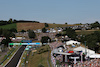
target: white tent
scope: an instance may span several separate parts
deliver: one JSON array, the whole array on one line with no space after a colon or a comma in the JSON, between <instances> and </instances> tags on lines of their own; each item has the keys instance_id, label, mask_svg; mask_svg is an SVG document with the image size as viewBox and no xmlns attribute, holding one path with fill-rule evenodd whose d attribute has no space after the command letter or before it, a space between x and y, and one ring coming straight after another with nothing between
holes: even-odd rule
<instances>
[{"instance_id":1,"label":"white tent","mask_svg":"<svg viewBox=\"0 0 100 67\"><path fill-rule=\"evenodd\" d=\"M69 41L68 42L67 40L66 45L71 45L75 44L80 45L80 42L72 40Z\"/></svg>"},{"instance_id":2,"label":"white tent","mask_svg":"<svg viewBox=\"0 0 100 67\"><path fill-rule=\"evenodd\" d=\"M75 48L72 50L77 51L82 51L84 54L86 50L87 53L87 57L88 56L95 54L95 51L91 50L86 48L85 50L85 48L80 46L80 47Z\"/></svg>"},{"instance_id":3,"label":"white tent","mask_svg":"<svg viewBox=\"0 0 100 67\"><path fill-rule=\"evenodd\" d=\"M92 55L88 56L91 58L100 58L100 54L94 54Z\"/></svg>"}]
</instances>

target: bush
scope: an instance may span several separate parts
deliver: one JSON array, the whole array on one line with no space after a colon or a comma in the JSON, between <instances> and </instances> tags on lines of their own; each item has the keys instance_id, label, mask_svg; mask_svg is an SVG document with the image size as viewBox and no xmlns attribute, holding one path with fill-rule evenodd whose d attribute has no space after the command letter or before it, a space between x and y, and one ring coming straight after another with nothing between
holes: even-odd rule
<instances>
[{"instance_id":1,"label":"bush","mask_svg":"<svg viewBox=\"0 0 100 67\"><path fill-rule=\"evenodd\" d=\"M35 38L36 37L36 33L35 35L34 31L30 30L28 31L29 33L28 32L29 38Z\"/></svg>"},{"instance_id":2,"label":"bush","mask_svg":"<svg viewBox=\"0 0 100 67\"><path fill-rule=\"evenodd\" d=\"M50 26L46 23L45 22L45 27L49 27Z\"/></svg>"},{"instance_id":3,"label":"bush","mask_svg":"<svg viewBox=\"0 0 100 67\"><path fill-rule=\"evenodd\" d=\"M38 67L45 67L41 64L39 64Z\"/></svg>"},{"instance_id":4,"label":"bush","mask_svg":"<svg viewBox=\"0 0 100 67\"><path fill-rule=\"evenodd\" d=\"M23 33L27 31L24 30L19 31Z\"/></svg>"},{"instance_id":5,"label":"bush","mask_svg":"<svg viewBox=\"0 0 100 67\"><path fill-rule=\"evenodd\" d=\"M13 28L8 31L12 32L16 32L18 31L14 28Z\"/></svg>"},{"instance_id":6,"label":"bush","mask_svg":"<svg viewBox=\"0 0 100 67\"><path fill-rule=\"evenodd\" d=\"M47 29L46 28L42 28L42 32L45 33L46 33Z\"/></svg>"},{"instance_id":7,"label":"bush","mask_svg":"<svg viewBox=\"0 0 100 67\"><path fill-rule=\"evenodd\" d=\"M47 36L43 36L41 39L42 45L44 43L48 43L48 38L50 43L51 41L51 39Z\"/></svg>"}]
</instances>

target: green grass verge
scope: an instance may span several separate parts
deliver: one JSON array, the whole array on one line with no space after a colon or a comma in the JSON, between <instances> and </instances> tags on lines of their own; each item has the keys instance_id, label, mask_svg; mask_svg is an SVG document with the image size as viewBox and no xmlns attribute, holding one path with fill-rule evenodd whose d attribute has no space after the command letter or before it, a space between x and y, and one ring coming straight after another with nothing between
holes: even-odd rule
<instances>
[{"instance_id":1,"label":"green grass verge","mask_svg":"<svg viewBox=\"0 0 100 67\"><path fill-rule=\"evenodd\" d=\"M49 28L61 27L65 27L69 25L66 24L48 24L49 26Z\"/></svg>"},{"instance_id":2,"label":"green grass verge","mask_svg":"<svg viewBox=\"0 0 100 67\"><path fill-rule=\"evenodd\" d=\"M29 62L28 67L38 67L39 64L41 64L45 67L49 67L48 66L47 62L48 52L44 52L46 53L36 54L33 55L35 56L30 56L29 58Z\"/></svg>"},{"instance_id":3,"label":"green grass verge","mask_svg":"<svg viewBox=\"0 0 100 67\"><path fill-rule=\"evenodd\" d=\"M11 24L0 26L0 28L5 29L9 29L13 28L17 29L16 23L12 23L14 24Z\"/></svg>"},{"instance_id":4,"label":"green grass verge","mask_svg":"<svg viewBox=\"0 0 100 67\"><path fill-rule=\"evenodd\" d=\"M25 61L25 57L27 56L27 51L24 51L22 58L21 56L21 61L19 67L23 67L21 66L23 65Z\"/></svg>"},{"instance_id":5,"label":"green grass verge","mask_svg":"<svg viewBox=\"0 0 100 67\"><path fill-rule=\"evenodd\" d=\"M2 65L4 66L10 59L20 46L16 46L15 50L9 55L9 57L4 61ZM6 55L4 57L3 60L6 57ZM10 51L7 54L9 54L10 53ZM9 58L9 59L8 59Z\"/></svg>"}]
</instances>

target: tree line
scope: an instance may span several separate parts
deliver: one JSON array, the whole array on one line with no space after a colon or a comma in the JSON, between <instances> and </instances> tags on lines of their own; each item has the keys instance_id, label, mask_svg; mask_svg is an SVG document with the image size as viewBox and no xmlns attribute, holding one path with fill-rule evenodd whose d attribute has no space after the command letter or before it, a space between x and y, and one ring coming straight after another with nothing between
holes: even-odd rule
<instances>
[{"instance_id":1,"label":"tree line","mask_svg":"<svg viewBox=\"0 0 100 67\"><path fill-rule=\"evenodd\" d=\"M10 36L11 37L15 37L15 34L12 32L16 32L18 31L14 28L10 29L2 29L1 27L0 31L0 35L1 37L5 37L7 39L3 39L0 44L0 45L3 44L5 45L3 46L8 46L8 43L11 42Z\"/></svg>"},{"instance_id":2,"label":"tree line","mask_svg":"<svg viewBox=\"0 0 100 67\"><path fill-rule=\"evenodd\" d=\"M62 33L59 33L54 36L57 36L58 37L67 35L68 37L74 40L76 40L76 38L77 34L76 34L75 30L74 30L71 28L67 28L63 30Z\"/></svg>"},{"instance_id":3,"label":"tree line","mask_svg":"<svg viewBox=\"0 0 100 67\"><path fill-rule=\"evenodd\" d=\"M10 24L15 23L19 23L22 22L20 23L24 22L23 23L27 22L40 23L39 21L32 21L22 20L18 20L10 18L8 21L0 20L0 26Z\"/></svg>"},{"instance_id":4,"label":"tree line","mask_svg":"<svg viewBox=\"0 0 100 67\"><path fill-rule=\"evenodd\" d=\"M91 28L95 28L99 27L100 29L100 23L97 21L91 24Z\"/></svg>"},{"instance_id":5,"label":"tree line","mask_svg":"<svg viewBox=\"0 0 100 67\"><path fill-rule=\"evenodd\" d=\"M94 33L90 34L85 36L85 35L80 38L79 40L83 43L85 44L86 41L86 46L89 46L87 47L95 51L96 52L98 52L100 49L100 43L99 45L100 41L100 31L95 31Z\"/></svg>"}]
</instances>

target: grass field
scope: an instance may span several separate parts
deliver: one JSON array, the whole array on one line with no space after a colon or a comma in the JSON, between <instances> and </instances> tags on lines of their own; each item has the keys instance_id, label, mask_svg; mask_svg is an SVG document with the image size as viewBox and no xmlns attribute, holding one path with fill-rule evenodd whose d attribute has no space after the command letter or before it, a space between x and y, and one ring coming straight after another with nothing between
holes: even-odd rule
<instances>
[{"instance_id":1,"label":"grass field","mask_svg":"<svg viewBox=\"0 0 100 67\"><path fill-rule=\"evenodd\" d=\"M11 24L0 26L0 28L5 29L9 29L13 28L17 29L16 24L17 23L12 23L14 24Z\"/></svg>"},{"instance_id":2,"label":"grass field","mask_svg":"<svg viewBox=\"0 0 100 67\"><path fill-rule=\"evenodd\" d=\"M75 25L71 25L67 24L69 25L65 24L48 24L49 26L49 28L61 27L73 26Z\"/></svg>"},{"instance_id":3,"label":"grass field","mask_svg":"<svg viewBox=\"0 0 100 67\"><path fill-rule=\"evenodd\" d=\"M82 34L83 35L87 35L93 33L95 32L93 31L100 31L100 30L77 30L75 31L78 35Z\"/></svg>"},{"instance_id":4,"label":"grass field","mask_svg":"<svg viewBox=\"0 0 100 67\"><path fill-rule=\"evenodd\" d=\"M23 56L22 54L21 61L19 67L22 67L22 64L24 64L26 56L27 56L27 51L24 51ZM24 58L24 59L23 60L23 58Z\"/></svg>"},{"instance_id":5,"label":"grass field","mask_svg":"<svg viewBox=\"0 0 100 67\"><path fill-rule=\"evenodd\" d=\"M66 24L48 24L49 26L49 28L61 27L65 27L69 25Z\"/></svg>"},{"instance_id":6,"label":"grass field","mask_svg":"<svg viewBox=\"0 0 100 67\"><path fill-rule=\"evenodd\" d=\"M45 24L43 23L30 23L26 22L28 23L18 23L16 24L17 26L17 30L19 31L24 30L28 31L27 30L31 29L32 30L41 29L45 27ZM52 24L48 23L49 27L46 28L50 28L63 27L72 26L74 25L61 24Z\"/></svg>"},{"instance_id":7,"label":"grass field","mask_svg":"<svg viewBox=\"0 0 100 67\"><path fill-rule=\"evenodd\" d=\"M44 24L45 23L17 23L17 31L26 30L26 31L30 29L31 30L41 29L45 27Z\"/></svg>"},{"instance_id":8,"label":"grass field","mask_svg":"<svg viewBox=\"0 0 100 67\"><path fill-rule=\"evenodd\" d=\"M48 52L44 52L40 54L36 53L34 53L33 57L31 52L29 56L29 62L27 66L28 67L38 67L39 64L41 64L45 67L49 67L48 66L47 62ZM46 46L42 46L44 47L40 47L37 51L38 53L38 50L42 48L46 49L48 47ZM49 64L50 62L50 58L52 57L49 57ZM50 56L50 55L49 54L49 56Z\"/></svg>"}]
</instances>

